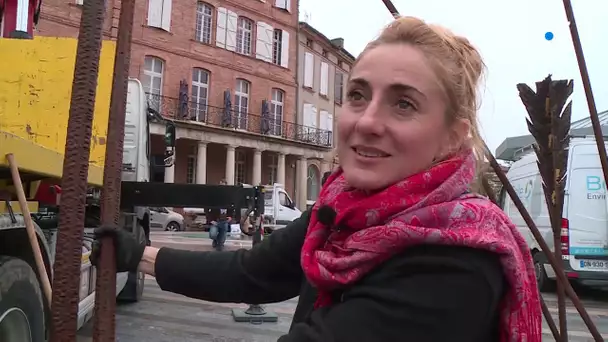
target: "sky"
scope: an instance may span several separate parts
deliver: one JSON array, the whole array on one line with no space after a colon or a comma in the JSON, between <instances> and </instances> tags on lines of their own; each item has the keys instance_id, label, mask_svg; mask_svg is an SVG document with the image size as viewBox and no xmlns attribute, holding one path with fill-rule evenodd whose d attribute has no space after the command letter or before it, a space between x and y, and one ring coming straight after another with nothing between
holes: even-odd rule
<instances>
[{"instance_id":1,"label":"sky","mask_svg":"<svg viewBox=\"0 0 608 342\"><path fill-rule=\"evenodd\" d=\"M527 113L518 96L516 84L525 82L534 89L534 82L540 81L551 73L555 79L574 79L574 85L572 122L587 117L589 113L562 0L392 0L402 15L416 16L428 22L442 25L467 38L479 49L487 67L484 84L480 86L481 101L479 112L479 122L483 138L493 152L508 137L528 134L525 120ZM305 21L331 39L341 37L345 39L345 48L356 57L368 42L376 37L384 26L391 22L392 17L381 0L300 0L300 20ZM589 72L596 105L599 112L608 110L608 21L608 0L571 0ZM555 36L550 42L545 39L545 32L552 32Z\"/></svg>"}]
</instances>

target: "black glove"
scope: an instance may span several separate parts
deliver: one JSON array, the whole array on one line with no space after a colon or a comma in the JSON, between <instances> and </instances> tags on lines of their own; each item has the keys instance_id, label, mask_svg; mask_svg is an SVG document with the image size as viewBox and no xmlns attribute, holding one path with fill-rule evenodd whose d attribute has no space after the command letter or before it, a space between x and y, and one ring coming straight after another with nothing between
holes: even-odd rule
<instances>
[{"instance_id":1,"label":"black glove","mask_svg":"<svg viewBox=\"0 0 608 342\"><path fill-rule=\"evenodd\" d=\"M92 251L90 256L90 260L93 265L97 267L99 262L99 258L101 251L101 247L102 239L106 237L114 241L116 264L116 268L117 272L136 271L141 260L146 246L146 241L139 242L133 234L123 229L112 226L102 226L94 230L95 239L92 246Z\"/></svg>"}]
</instances>

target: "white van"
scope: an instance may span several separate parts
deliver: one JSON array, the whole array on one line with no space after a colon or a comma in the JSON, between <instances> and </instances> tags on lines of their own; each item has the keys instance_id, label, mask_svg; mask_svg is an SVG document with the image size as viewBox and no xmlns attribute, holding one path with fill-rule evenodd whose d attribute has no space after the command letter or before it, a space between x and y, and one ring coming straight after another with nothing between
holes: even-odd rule
<instances>
[{"instance_id":1,"label":"white van","mask_svg":"<svg viewBox=\"0 0 608 342\"><path fill-rule=\"evenodd\" d=\"M562 218L561 246L565 271L569 278L591 286L608 286L608 208L606 198L606 187L596 145L594 138L584 138L573 138L570 143L565 190L564 208ZM547 206L542 187L542 180L538 170L536 154L532 152L516 162L510 167L507 176L550 248L553 249L554 241ZM522 217L508 195L504 194L503 208L525 238L533 254L539 286L543 291L551 288L554 282L555 274Z\"/></svg>"},{"instance_id":2,"label":"white van","mask_svg":"<svg viewBox=\"0 0 608 342\"><path fill-rule=\"evenodd\" d=\"M300 217L302 213L296 206L287 193L282 184L276 183L272 185L268 185L264 187L265 204L264 211L264 216L265 226L271 230L277 229L281 228Z\"/></svg>"},{"instance_id":3,"label":"white van","mask_svg":"<svg viewBox=\"0 0 608 342\"><path fill-rule=\"evenodd\" d=\"M263 217L265 230L271 231L285 227L288 223L293 221L300 217L302 213L296 206L287 193L283 185L278 183L275 183L271 185L264 185L264 213ZM242 184L246 187L253 187L249 184Z\"/></svg>"}]
</instances>

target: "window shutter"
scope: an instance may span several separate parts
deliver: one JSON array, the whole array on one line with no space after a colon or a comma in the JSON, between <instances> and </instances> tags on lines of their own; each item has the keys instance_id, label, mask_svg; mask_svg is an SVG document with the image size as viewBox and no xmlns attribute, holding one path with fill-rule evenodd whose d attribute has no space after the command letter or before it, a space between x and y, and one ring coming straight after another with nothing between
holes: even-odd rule
<instances>
[{"instance_id":1,"label":"window shutter","mask_svg":"<svg viewBox=\"0 0 608 342\"><path fill-rule=\"evenodd\" d=\"M327 96L328 94L328 82L329 70L329 66L327 63L323 62L321 64L321 77L320 90L320 94L323 95Z\"/></svg>"},{"instance_id":2,"label":"window shutter","mask_svg":"<svg viewBox=\"0 0 608 342\"><path fill-rule=\"evenodd\" d=\"M329 130L327 126L328 121L328 117L329 113L327 111L323 110L320 111L319 129L324 130Z\"/></svg>"},{"instance_id":3,"label":"window shutter","mask_svg":"<svg viewBox=\"0 0 608 342\"><path fill-rule=\"evenodd\" d=\"M303 118L302 125L306 127L310 126L310 113L311 107L312 105L308 103L304 103L303 106Z\"/></svg>"},{"instance_id":4,"label":"window shutter","mask_svg":"<svg viewBox=\"0 0 608 342\"><path fill-rule=\"evenodd\" d=\"M160 28L162 23L163 0L149 0L148 9L148 20L147 25L151 27L156 27Z\"/></svg>"},{"instance_id":5,"label":"window shutter","mask_svg":"<svg viewBox=\"0 0 608 342\"><path fill-rule=\"evenodd\" d=\"M256 58L262 60L267 61L267 47L265 37L267 35L266 28L266 23L258 21L256 27L257 25L256 40Z\"/></svg>"},{"instance_id":6,"label":"window shutter","mask_svg":"<svg viewBox=\"0 0 608 342\"><path fill-rule=\"evenodd\" d=\"M170 32L171 21L172 11L172 0L162 0L162 17L161 28L168 32Z\"/></svg>"},{"instance_id":7,"label":"window shutter","mask_svg":"<svg viewBox=\"0 0 608 342\"><path fill-rule=\"evenodd\" d=\"M309 88L313 88L314 64L314 57L311 53L307 52L305 53L304 78L304 86Z\"/></svg>"},{"instance_id":8,"label":"window shutter","mask_svg":"<svg viewBox=\"0 0 608 342\"><path fill-rule=\"evenodd\" d=\"M310 126L316 128L318 127L318 115L317 108L313 105L311 105L311 121L312 121Z\"/></svg>"},{"instance_id":9,"label":"window shutter","mask_svg":"<svg viewBox=\"0 0 608 342\"><path fill-rule=\"evenodd\" d=\"M273 36L274 30L272 26L264 22L257 22L257 30L256 53L256 57L261 60L268 62L272 62L273 42Z\"/></svg>"},{"instance_id":10,"label":"window shutter","mask_svg":"<svg viewBox=\"0 0 608 342\"><path fill-rule=\"evenodd\" d=\"M232 51L236 51L236 40L238 20L238 15L234 12L227 10L227 16L226 39L226 49Z\"/></svg>"},{"instance_id":11,"label":"window shutter","mask_svg":"<svg viewBox=\"0 0 608 342\"><path fill-rule=\"evenodd\" d=\"M290 50L289 49L289 40L290 36L288 31L283 30L282 33L282 40L281 45L282 43L281 50L282 48L281 55L281 66L285 68L288 68L289 55Z\"/></svg>"},{"instance_id":12,"label":"window shutter","mask_svg":"<svg viewBox=\"0 0 608 342\"><path fill-rule=\"evenodd\" d=\"M344 75L340 72L337 71L335 74L335 79L334 86L335 84L334 93L334 99L336 103L341 105L342 104L343 96L343 77Z\"/></svg>"},{"instance_id":13,"label":"window shutter","mask_svg":"<svg viewBox=\"0 0 608 342\"><path fill-rule=\"evenodd\" d=\"M217 18L216 41L216 46L226 48L226 39L227 31L226 27L227 23L227 12L226 8L219 7L217 10ZM154 0L149 0L152 1Z\"/></svg>"},{"instance_id":14,"label":"window shutter","mask_svg":"<svg viewBox=\"0 0 608 342\"><path fill-rule=\"evenodd\" d=\"M265 45L265 50L264 48L265 54L265 61L272 63L273 61L273 57L274 35L274 28L270 25L266 23L265 24L265 33L266 33L263 37Z\"/></svg>"},{"instance_id":15,"label":"window shutter","mask_svg":"<svg viewBox=\"0 0 608 342\"><path fill-rule=\"evenodd\" d=\"M326 127L327 125L327 131L329 131L328 136L328 144L333 147L334 145L333 124L334 126L333 119L333 115L328 113L327 116L327 122Z\"/></svg>"},{"instance_id":16,"label":"window shutter","mask_svg":"<svg viewBox=\"0 0 608 342\"><path fill-rule=\"evenodd\" d=\"M275 3L275 7L283 9L286 9L286 4L287 0L276 0Z\"/></svg>"}]
</instances>

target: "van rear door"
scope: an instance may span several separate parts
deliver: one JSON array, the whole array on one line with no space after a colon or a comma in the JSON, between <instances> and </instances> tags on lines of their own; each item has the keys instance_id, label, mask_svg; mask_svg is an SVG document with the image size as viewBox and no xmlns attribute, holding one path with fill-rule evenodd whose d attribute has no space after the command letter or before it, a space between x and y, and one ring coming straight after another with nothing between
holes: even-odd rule
<instances>
[{"instance_id":1,"label":"van rear door","mask_svg":"<svg viewBox=\"0 0 608 342\"><path fill-rule=\"evenodd\" d=\"M566 209L564 213L569 227L569 251L571 256L570 265L574 270L585 271L608 272L608 217L606 197L606 187L596 146L594 143L576 145L572 147L569 177L567 191Z\"/></svg>"}]
</instances>

